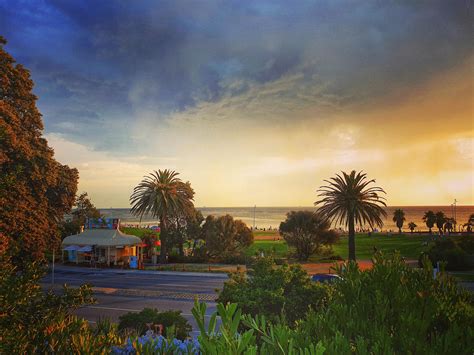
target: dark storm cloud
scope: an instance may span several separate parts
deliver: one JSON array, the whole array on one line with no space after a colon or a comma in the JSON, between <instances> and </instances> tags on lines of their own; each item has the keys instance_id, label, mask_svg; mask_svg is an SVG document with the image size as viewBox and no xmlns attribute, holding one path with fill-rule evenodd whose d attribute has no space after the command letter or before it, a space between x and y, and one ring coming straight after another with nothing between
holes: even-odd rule
<instances>
[{"instance_id":1,"label":"dark storm cloud","mask_svg":"<svg viewBox=\"0 0 474 355\"><path fill-rule=\"evenodd\" d=\"M415 84L441 70L448 69L471 55L470 26L472 12L469 1L335 1L213 1L199 2L177 1L0 1L0 32L10 41L7 48L21 62L31 69L48 130L66 133L74 127L76 139L95 141L95 135L85 128L92 126L122 125L139 110L156 111L162 118L170 113L191 108L203 101L217 101L226 95L241 95L252 84L268 84L290 74L302 74L299 93L286 93L291 97L312 95L311 86L324 85L324 97L333 97L336 105L371 102L395 89ZM231 82L242 82L236 86Z\"/></svg>"}]
</instances>

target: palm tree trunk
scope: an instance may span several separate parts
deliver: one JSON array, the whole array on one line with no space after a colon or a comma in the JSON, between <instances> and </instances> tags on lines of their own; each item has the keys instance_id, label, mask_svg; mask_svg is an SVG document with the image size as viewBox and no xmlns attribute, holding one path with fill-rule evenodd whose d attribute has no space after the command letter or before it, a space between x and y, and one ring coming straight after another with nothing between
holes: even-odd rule
<instances>
[{"instance_id":1,"label":"palm tree trunk","mask_svg":"<svg viewBox=\"0 0 474 355\"><path fill-rule=\"evenodd\" d=\"M167 251L166 228L166 220L165 216L161 216L160 219L160 238L161 244L160 259L160 263L164 264L167 263L167 257L166 259Z\"/></svg>"},{"instance_id":2,"label":"palm tree trunk","mask_svg":"<svg viewBox=\"0 0 474 355\"><path fill-rule=\"evenodd\" d=\"M181 237L181 235L178 244L179 255L182 257L184 257L184 248L182 240ZM180 229L179 218L180 217L176 217L176 229L180 235Z\"/></svg>"},{"instance_id":3,"label":"palm tree trunk","mask_svg":"<svg viewBox=\"0 0 474 355\"><path fill-rule=\"evenodd\" d=\"M355 247L355 234L354 217L353 215L349 215L349 236L348 240L349 254L349 260L353 260L354 261L356 260Z\"/></svg>"}]
</instances>

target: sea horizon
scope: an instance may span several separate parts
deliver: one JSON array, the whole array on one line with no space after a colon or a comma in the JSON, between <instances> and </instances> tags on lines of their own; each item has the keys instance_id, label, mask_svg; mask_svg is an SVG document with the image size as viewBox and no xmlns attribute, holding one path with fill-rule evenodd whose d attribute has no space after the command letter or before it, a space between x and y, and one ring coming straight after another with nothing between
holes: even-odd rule
<instances>
[{"instance_id":1,"label":"sea horizon","mask_svg":"<svg viewBox=\"0 0 474 355\"><path fill-rule=\"evenodd\" d=\"M195 207L202 213L204 217L211 215L220 216L228 214L244 222L250 227L254 227L260 229L273 229L278 228L281 222L285 220L287 213L291 211L308 210L317 210L316 206L253 206L231 207L209 207ZM428 229L422 219L425 211L432 210L435 212L443 211L447 217L454 217L454 212L459 226L466 223L470 215L474 213L474 205L456 205L456 210L450 205L412 205L398 206L394 205L385 207L387 214L387 218L384 218L384 225L380 230L389 231L394 231L398 230L395 224L392 220L394 210L400 208L404 210L406 219L403 230L408 230L408 223L414 221L417 225L416 231L424 231ZM123 224L129 224L154 225L158 223L158 220L149 215L145 215L140 222L140 218L131 215L130 208L99 208L100 212L107 218L119 218ZM361 226L367 229L368 226ZM336 228L341 226L335 225Z\"/></svg>"}]
</instances>

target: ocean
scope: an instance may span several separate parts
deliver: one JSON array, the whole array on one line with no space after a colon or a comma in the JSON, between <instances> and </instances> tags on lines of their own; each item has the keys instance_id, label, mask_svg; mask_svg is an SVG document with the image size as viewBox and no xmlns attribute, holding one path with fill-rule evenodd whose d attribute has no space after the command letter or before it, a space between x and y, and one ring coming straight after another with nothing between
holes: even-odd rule
<instances>
[{"instance_id":1,"label":"ocean","mask_svg":"<svg viewBox=\"0 0 474 355\"><path fill-rule=\"evenodd\" d=\"M316 211L315 207L258 207L198 207L205 217L208 215L214 215L219 216L228 214L243 221L250 227L254 226L259 229L278 228L281 222L285 220L287 213L291 211L306 210ZM401 208L405 213L406 221L403 229L408 230L407 224L413 220L417 225L416 231L421 230L428 230L422 219L425 211L431 210L435 212L442 211L449 217L454 217L454 209L450 206L391 206L386 208L387 215L382 230L386 231L391 230L395 231L398 230L395 224L392 220L394 210ZM120 218L122 223L137 224L140 219L131 215L129 209L123 208L113 208L111 209L100 209L100 211L106 218ZM456 206L456 219L459 225L466 223L470 215L474 213L474 206ZM142 225L155 225L158 223L157 219L150 216L144 216L142 220Z\"/></svg>"}]
</instances>

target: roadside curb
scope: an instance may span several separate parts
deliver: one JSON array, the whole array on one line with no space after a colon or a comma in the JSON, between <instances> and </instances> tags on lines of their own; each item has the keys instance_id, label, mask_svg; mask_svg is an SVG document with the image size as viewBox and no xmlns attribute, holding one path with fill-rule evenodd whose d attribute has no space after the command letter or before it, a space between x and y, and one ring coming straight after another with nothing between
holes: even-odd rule
<instances>
[{"instance_id":1,"label":"roadside curb","mask_svg":"<svg viewBox=\"0 0 474 355\"><path fill-rule=\"evenodd\" d=\"M142 270L116 269L110 269L88 268L64 266L62 265L60 266L55 266L55 271L60 271L75 272L79 273L84 272L90 272L108 274L121 274L119 275L127 274L150 275L158 275L181 276L193 276L206 277L228 279L227 273L209 272L198 272L176 271L164 271ZM51 265L49 269L51 272Z\"/></svg>"},{"instance_id":2,"label":"roadside curb","mask_svg":"<svg viewBox=\"0 0 474 355\"><path fill-rule=\"evenodd\" d=\"M150 290L130 289L117 288L99 287L91 287L93 293L108 294L106 295L125 296L145 297L156 298L167 298L181 300L194 300L196 299L200 301L215 301L218 295L212 294L186 293L181 292L161 291ZM52 286L44 283L41 285L46 289L53 289L58 290L63 289L63 285L56 285ZM72 289L76 289L81 286L68 285L68 288Z\"/></svg>"}]
</instances>

